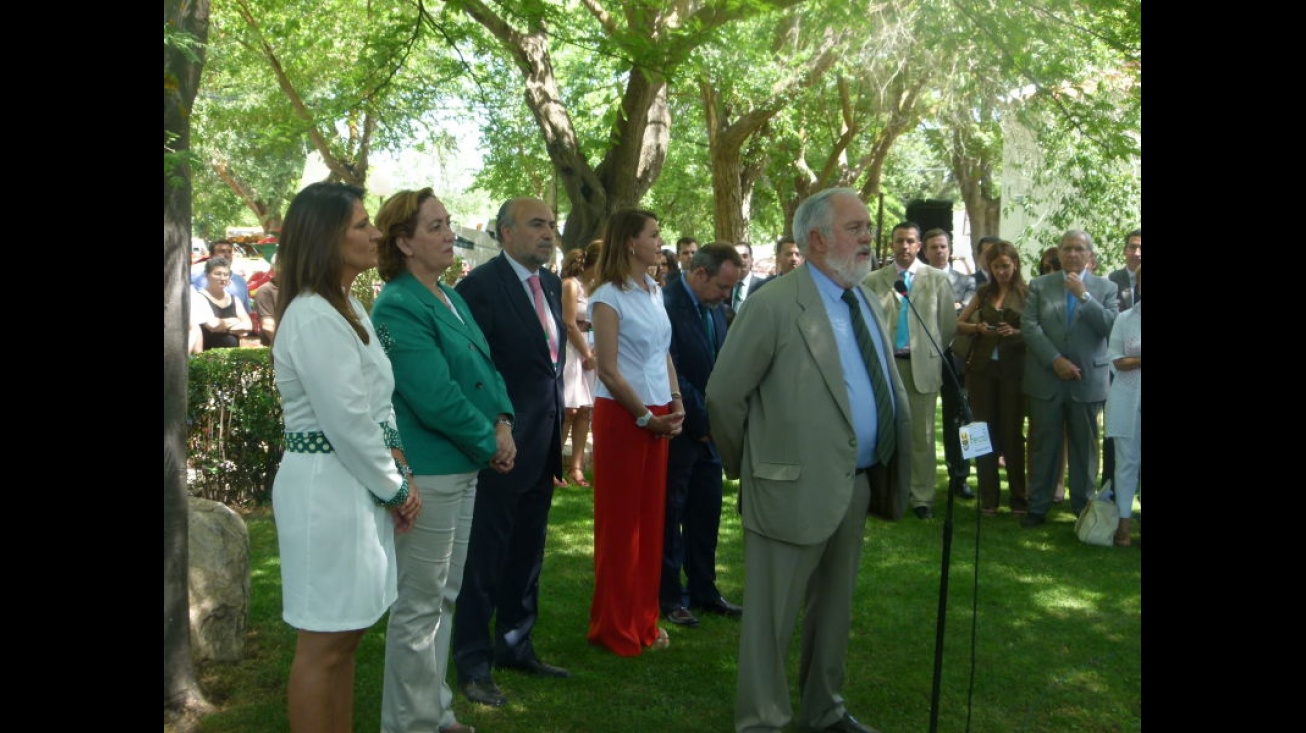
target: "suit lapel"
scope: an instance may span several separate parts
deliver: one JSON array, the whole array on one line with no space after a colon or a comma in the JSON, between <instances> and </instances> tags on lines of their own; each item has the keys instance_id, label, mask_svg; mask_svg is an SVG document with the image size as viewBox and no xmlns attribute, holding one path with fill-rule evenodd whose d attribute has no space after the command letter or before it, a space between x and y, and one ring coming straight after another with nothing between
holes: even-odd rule
<instances>
[{"instance_id":1,"label":"suit lapel","mask_svg":"<svg viewBox=\"0 0 1306 733\"><path fill-rule=\"evenodd\" d=\"M519 319L521 332L529 337L537 346L532 348L537 356L542 354L546 362L549 357L548 344L533 303L526 293L525 286L518 276L516 271L508 261L506 252L500 255L498 263L503 298ZM545 291L545 298L555 300L560 304L560 298L556 296L550 297L545 281L541 276L541 286ZM560 339L559 348L563 347ZM555 316L560 325L560 320Z\"/></svg>"},{"instance_id":2,"label":"suit lapel","mask_svg":"<svg viewBox=\"0 0 1306 733\"><path fill-rule=\"evenodd\" d=\"M839 352L821 296L810 273L804 265L788 274L787 278L802 273L797 282L797 302L799 306L798 326L827 388L835 399L837 405L850 426L854 425L844 382Z\"/></svg>"},{"instance_id":3,"label":"suit lapel","mask_svg":"<svg viewBox=\"0 0 1306 733\"><path fill-rule=\"evenodd\" d=\"M459 314L463 320L459 320L426 286L410 273L404 273L394 284L404 288L420 301L423 305L431 310L438 327L462 334L477 346L487 358L490 358L489 346L478 329L473 329L467 324L474 323L471 314L464 308L459 308ZM449 289L440 284L442 291L454 307L458 308L458 301L451 297Z\"/></svg>"}]
</instances>

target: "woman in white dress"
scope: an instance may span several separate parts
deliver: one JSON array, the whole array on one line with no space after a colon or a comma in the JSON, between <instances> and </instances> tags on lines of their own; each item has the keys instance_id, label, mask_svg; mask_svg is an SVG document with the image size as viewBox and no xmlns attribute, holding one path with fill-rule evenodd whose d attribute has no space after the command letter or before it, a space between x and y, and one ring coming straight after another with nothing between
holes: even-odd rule
<instances>
[{"instance_id":1,"label":"woman in white dress","mask_svg":"<svg viewBox=\"0 0 1306 733\"><path fill-rule=\"evenodd\" d=\"M287 209L279 252L281 284L277 306L279 327L272 354L286 430L286 449L273 485L273 503L281 562L284 620L299 631L288 688L290 728L297 732L346 733L352 729L355 651L365 631L386 612L397 596L394 533L407 531L420 512L421 501L415 486L410 488L391 408L393 380L390 364L360 303L347 294L357 275L376 266L380 232L369 221L361 189L343 184L315 183L300 192Z\"/></svg>"},{"instance_id":2,"label":"woman in white dress","mask_svg":"<svg viewBox=\"0 0 1306 733\"><path fill-rule=\"evenodd\" d=\"M1113 489L1120 520L1114 539L1115 546L1131 546L1132 504L1140 485L1141 471L1141 298L1134 306L1119 314L1113 324L1108 343L1108 358L1112 360L1113 377L1108 393L1105 409L1105 435L1114 441L1115 455L1115 470L1113 478ZM1141 289L1141 264L1135 274L1137 286Z\"/></svg>"},{"instance_id":3,"label":"woman in white dress","mask_svg":"<svg viewBox=\"0 0 1306 733\"><path fill-rule=\"evenodd\" d=\"M584 475L584 456L591 424L594 387L596 376L588 308L588 289L594 278L602 246L602 240L595 240L586 247L569 252L562 265L563 287L563 316L567 331L566 362L564 369L564 394L565 414L563 426L564 439L570 435L571 453L568 475L570 482L581 487L590 486Z\"/></svg>"}]
</instances>

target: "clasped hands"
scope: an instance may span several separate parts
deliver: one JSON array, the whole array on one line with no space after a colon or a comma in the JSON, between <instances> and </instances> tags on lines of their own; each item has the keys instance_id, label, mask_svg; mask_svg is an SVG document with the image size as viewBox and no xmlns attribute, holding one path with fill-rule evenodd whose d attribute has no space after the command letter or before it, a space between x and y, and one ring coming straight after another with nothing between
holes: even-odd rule
<instances>
[{"instance_id":1,"label":"clasped hands","mask_svg":"<svg viewBox=\"0 0 1306 733\"><path fill-rule=\"evenodd\" d=\"M517 450L512 436L511 427L505 423L498 423L495 428L496 452L489 462L490 468L502 474L510 472L515 464L515 458Z\"/></svg>"},{"instance_id":2,"label":"clasped hands","mask_svg":"<svg viewBox=\"0 0 1306 733\"><path fill-rule=\"evenodd\" d=\"M668 439L675 437L682 431L685 414L683 410L652 417L645 428L654 433L656 437Z\"/></svg>"}]
</instances>

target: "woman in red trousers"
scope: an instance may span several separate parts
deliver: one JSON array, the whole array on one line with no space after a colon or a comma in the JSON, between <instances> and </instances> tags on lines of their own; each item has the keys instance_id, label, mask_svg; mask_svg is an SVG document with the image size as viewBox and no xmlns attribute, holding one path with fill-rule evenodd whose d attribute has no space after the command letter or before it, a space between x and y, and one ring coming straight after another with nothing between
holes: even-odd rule
<instances>
[{"instance_id":1,"label":"woman in red trousers","mask_svg":"<svg viewBox=\"0 0 1306 733\"><path fill-rule=\"evenodd\" d=\"M616 213L609 222L590 305L598 379L593 414L595 585L587 639L622 656L637 656L647 647L664 648L670 644L666 631L658 626L668 440L680 432L684 413L677 387L677 379L669 352L671 329L657 282L648 274L650 267L661 262L663 245L656 216L647 211L627 210Z\"/></svg>"}]
</instances>

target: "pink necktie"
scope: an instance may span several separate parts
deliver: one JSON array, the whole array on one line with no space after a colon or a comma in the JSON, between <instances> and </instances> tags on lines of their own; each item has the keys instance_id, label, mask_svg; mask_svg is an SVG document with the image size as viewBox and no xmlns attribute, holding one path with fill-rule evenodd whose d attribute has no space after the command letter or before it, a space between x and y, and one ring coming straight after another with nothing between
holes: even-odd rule
<instances>
[{"instance_id":1,"label":"pink necktie","mask_svg":"<svg viewBox=\"0 0 1306 733\"><path fill-rule=\"evenodd\" d=\"M527 280L533 296L536 311L546 335L549 347L551 359L556 365L558 361L558 343L554 324L545 303L543 291L538 274L531 274Z\"/></svg>"}]
</instances>

